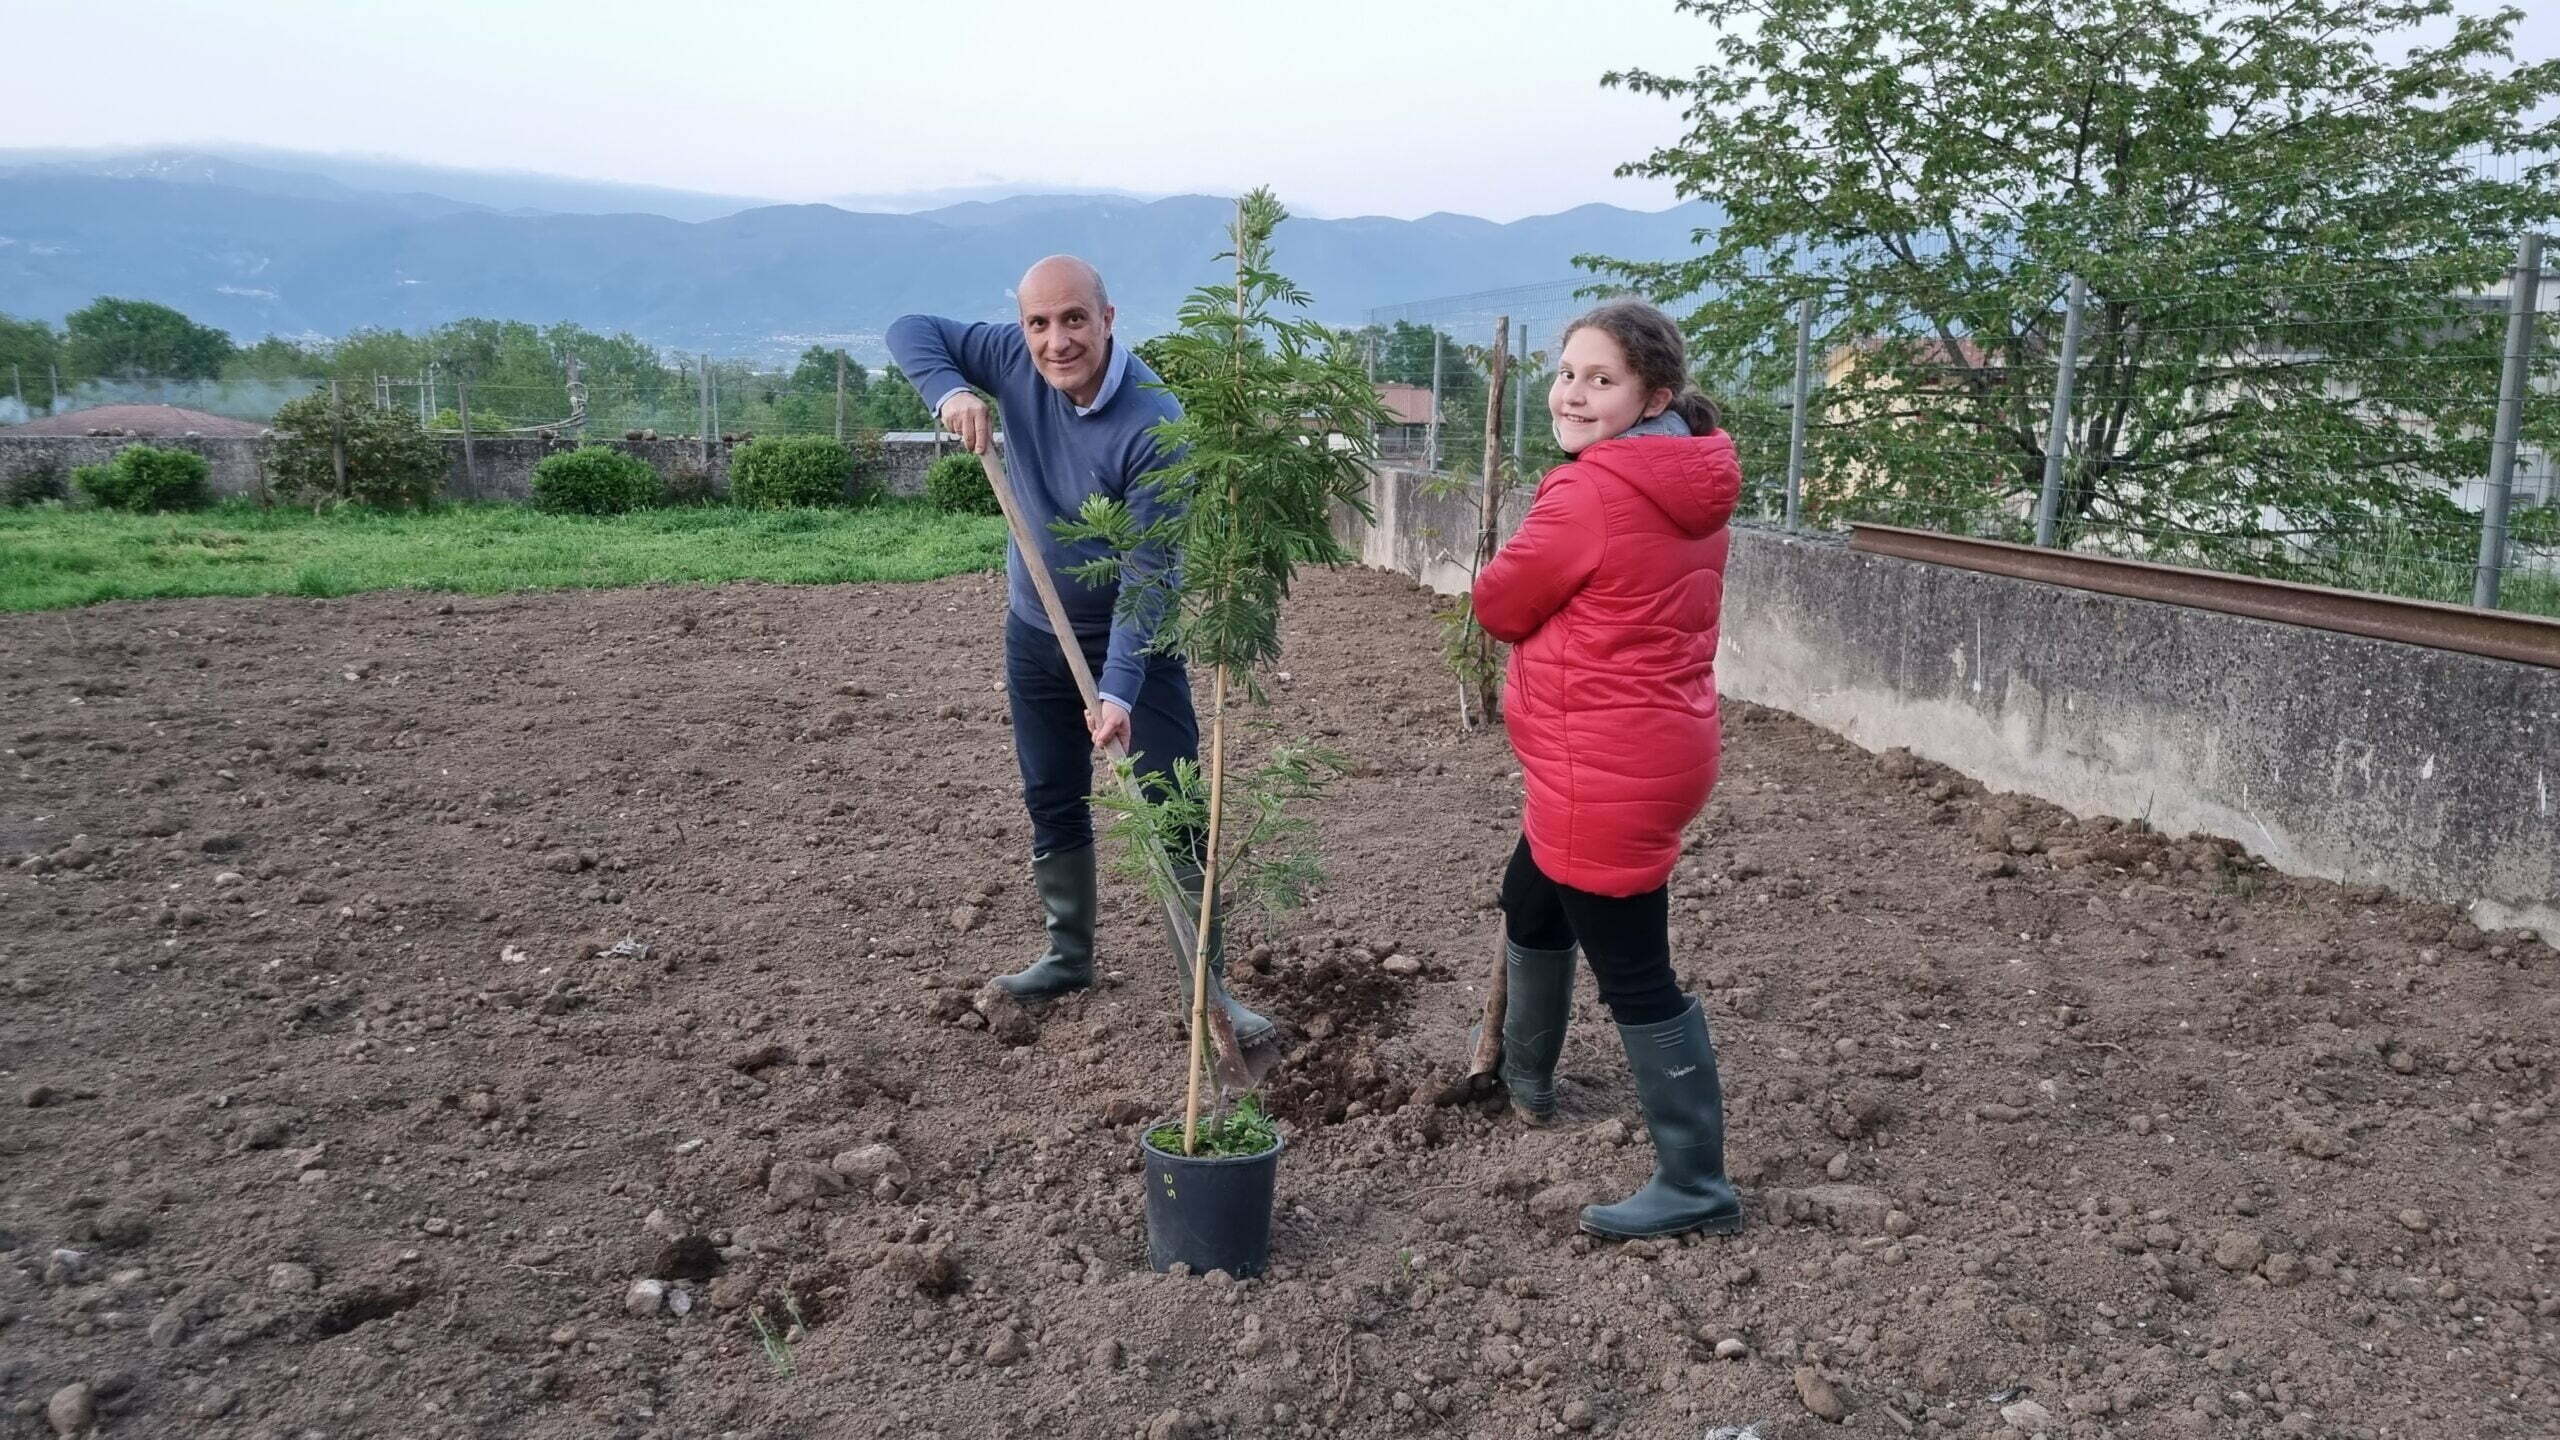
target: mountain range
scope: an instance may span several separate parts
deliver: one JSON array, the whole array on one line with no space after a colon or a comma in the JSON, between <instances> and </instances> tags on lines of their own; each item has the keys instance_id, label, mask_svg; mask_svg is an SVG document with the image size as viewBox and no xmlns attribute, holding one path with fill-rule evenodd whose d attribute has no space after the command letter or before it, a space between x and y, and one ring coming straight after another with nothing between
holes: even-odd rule
<instances>
[{"instance_id":1,"label":"mountain range","mask_svg":"<svg viewBox=\"0 0 2560 1440\"><path fill-rule=\"evenodd\" d=\"M1107 193L1019 195L892 213L330 157L177 151L82 154L0 151L0 312L55 321L102 293L169 304L245 343L264 335L333 336L366 326L416 330L466 316L576 323L678 349L775 358L821 342L879 359L879 333L893 316L918 309L971 318L1007 316L1009 288L1032 259L1063 250L1091 258L1107 275L1123 329L1142 336L1168 329L1189 289L1215 279L1232 201L1197 194L1150 199ZM1694 203L1654 213L1598 204L1502 224L1462 215L1290 220L1278 238L1281 267L1315 297L1321 318L1351 324L1371 307L1567 278L1580 252L1653 260L1690 252L1693 233L1721 219L1712 205Z\"/></svg>"}]
</instances>

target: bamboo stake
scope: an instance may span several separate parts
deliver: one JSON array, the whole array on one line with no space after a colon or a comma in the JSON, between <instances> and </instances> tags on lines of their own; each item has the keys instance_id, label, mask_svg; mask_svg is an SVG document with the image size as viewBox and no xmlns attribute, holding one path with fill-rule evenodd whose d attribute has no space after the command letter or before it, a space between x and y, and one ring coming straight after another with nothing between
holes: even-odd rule
<instances>
[{"instance_id":1,"label":"bamboo stake","mask_svg":"<svg viewBox=\"0 0 2560 1440\"><path fill-rule=\"evenodd\" d=\"M1088 715L1099 713L1099 692L1038 545L1013 491L1000 457L992 443L982 458L993 491L1078 688ZM1149 846L1148 864L1155 873L1166 920L1180 948L1187 953L1206 951L1207 910L1197 926L1177 898L1178 874L1160 847ZM1209 1034L1216 1047L1218 1075L1222 1088L1248 1089L1257 1079L1222 1005L1210 1013ZM1107 751L1124 792L1141 799L1137 778L1115 763L1128 757L1125 745L1115 741ZM1195 992L1195 1012L1201 1008L1201 997Z\"/></svg>"},{"instance_id":2,"label":"bamboo stake","mask_svg":"<svg viewBox=\"0 0 2560 1440\"><path fill-rule=\"evenodd\" d=\"M1223 788L1223 716L1227 687L1227 668L1219 666L1213 688L1208 824L1200 902L1200 927L1194 939L1193 974L1193 1007L1185 1119L1184 1154L1196 1154L1202 1077L1206 1049L1208 962L1219 870Z\"/></svg>"},{"instance_id":3,"label":"bamboo stake","mask_svg":"<svg viewBox=\"0 0 2560 1440\"><path fill-rule=\"evenodd\" d=\"M1194 938L1193 1009L1185 1117L1184 1154L1196 1154L1204 1035L1207 1018L1206 993L1208 942L1213 931L1210 922L1217 882L1223 793L1223 717L1229 668L1222 662L1217 667L1213 688L1208 829L1204 855L1200 930ZM1235 291L1236 339L1241 342L1246 322L1246 290L1244 268L1244 210L1240 199L1234 229L1238 273ZM1237 496L1231 483L1227 499L1228 532L1232 539ZM1243 364L1240 344L1238 366L1240 374Z\"/></svg>"}]
</instances>

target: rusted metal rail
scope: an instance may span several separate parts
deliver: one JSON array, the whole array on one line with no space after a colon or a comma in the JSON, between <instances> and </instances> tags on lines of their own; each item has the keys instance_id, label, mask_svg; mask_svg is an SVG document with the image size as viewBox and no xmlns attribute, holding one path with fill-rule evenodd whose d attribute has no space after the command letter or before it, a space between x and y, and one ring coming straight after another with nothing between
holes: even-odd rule
<instances>
[{"instance_id":1,"label":"rusted metal rail","mask_svg":"<svg viewBox=\"0 0 2560 1440\"><path fill-rule=\"evenodd\" d=\"M1851 550L1948 566L2067 587L2556 668L2560 668L2560 620L2053 549L2047 549L1882 525L1852 524Z\"/></svg>"}]
</instances>

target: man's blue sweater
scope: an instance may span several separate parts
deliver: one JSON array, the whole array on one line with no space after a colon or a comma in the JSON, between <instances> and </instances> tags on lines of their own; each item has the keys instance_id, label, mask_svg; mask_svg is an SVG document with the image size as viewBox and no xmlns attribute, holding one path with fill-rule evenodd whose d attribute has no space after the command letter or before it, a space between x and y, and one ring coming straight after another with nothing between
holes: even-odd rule
<instances>
[{"instance_id":1,"label":"man's blue sweater","mask_svg":"<svg viewBox=\"0 0 2560 1440\"><path fill-rule=\"evenodd\" d=\"M1117 585L1086 585L1067 571L1109 553L1099 542L1061 543L1049 528L1054 520L1078 515L1088 496L1105 495L1126 503L1143 530L1162 515L1154 485L1137 483L1166 464L1150 430L1182 412L1150 367L1116 338L1094 406L1082 410L1039 375L1019 324L963 323L932 316L906 315L891 323L886 336L891 355L931 407L967 386L995 396L1005 437L1004 462L1029 527L1037 537L1071 623L1081 638L1108 634L1107 658L1096 683L1103 694L1131 708L1143 681L1151 626L1133 625L1116 618ZM1008 546L1009 607L1012 614L1045 633L1052 629L1015 546ZM1143 550L1125 559L1124 571L1133 581L1159 573L1165 557Z\"/></svg>"}]
</instances>

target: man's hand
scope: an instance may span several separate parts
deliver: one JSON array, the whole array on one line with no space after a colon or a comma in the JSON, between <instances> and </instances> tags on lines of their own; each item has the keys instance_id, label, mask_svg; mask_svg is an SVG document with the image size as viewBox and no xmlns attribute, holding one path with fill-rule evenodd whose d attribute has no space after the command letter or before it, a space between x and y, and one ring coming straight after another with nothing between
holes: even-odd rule
<instances>
[{"instance_id":1,"label":"man's hand","mask_svg":"<svg viewBox=\"0 0 2560 1440\"><path fill-rule=\"evenodd\" d=\"M1088 726L1096 749L1109 750L1115 743L1125 749L1130 736L1130 712L1115 701L1103 698L1088 715Z\"/></svg>"},{"instance_id":2,"label":"man's hand","mask_svg":"<svg viewBox=\"0 0 2560 1440\"><path fill-rule=\"evenodd\" d=\"M990 408L984 400L974 394L964 391L952 396L943 406L940 417L941 428L957 436L968 452L982 456L988 453L992 443L993 426Z\"/></svg>"}]
</instances>

